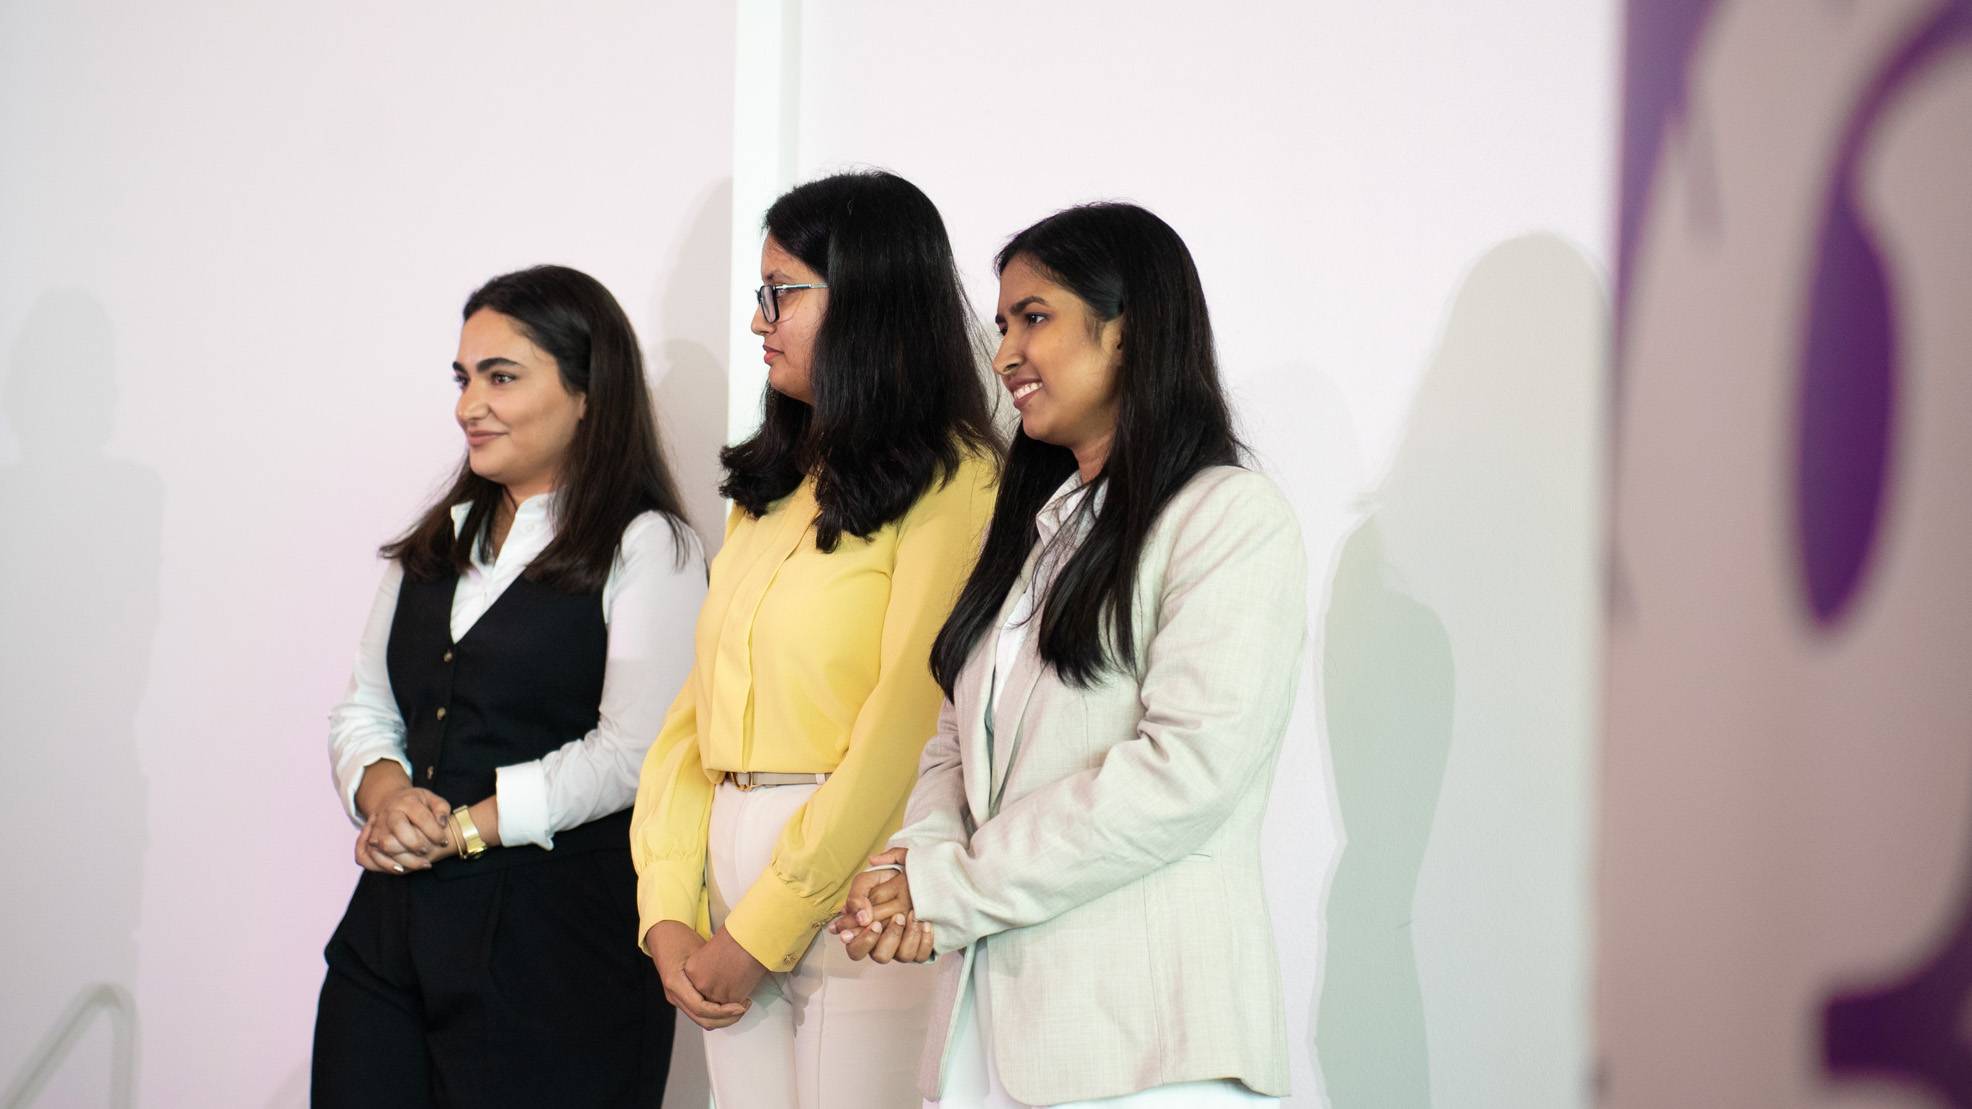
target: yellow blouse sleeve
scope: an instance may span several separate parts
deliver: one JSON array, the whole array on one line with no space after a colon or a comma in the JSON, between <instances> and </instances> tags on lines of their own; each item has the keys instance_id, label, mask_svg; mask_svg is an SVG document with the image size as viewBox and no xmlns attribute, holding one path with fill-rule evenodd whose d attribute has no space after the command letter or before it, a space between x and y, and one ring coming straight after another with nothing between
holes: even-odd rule
<instances>
[{"instance_id":1,"label":"yellow blouse sleeve","mask_svg":"<svg viewBox=\"0 0 1972 1109\"><path fill-rule=\"evenodd\" d=\"M900 524L887 605L882 620L878 679L856 716L844 758L831 776L787 822L768 868L733 908L724 925L733 939L773 972L794 967L819 929L838 913L850 881L899 826L923 747L935 729L943 694L929 672L930 648L973 565L993 504L993 465L969 458L949 483L926 494Z\"/></svg>"},{"instance_id":2,"label":"yellow blouse sleeve","mask_svg":"<svg viewBox=\"0 0 1972 1109\"><path fill-rule=\"evenodd\" d=\"M688 924L709 938L710 926L704 872L714 780L702 767L697 730L696 693L698 676L696 666L673 703L656 738L645 757L633 811L630 835L631 854L637 873L638 945L643 948L651 928L661 921L675 920Z\"/></svg>"},{"instance_id":3,"label":"yellow blouse sleeve","mask_svg":"<svg viewBox=\"0 0 1972 1109\"><path fill-rule=\"evenodd\" d=\"M700 673L696 663L669 710L643 762L633 811L630 838L632 858L638 876L637 899L639 918L637 941L642 949L651 928L661 921L676 920L696 928L702 936L710 937L709 905L704 880L710 812L717 776L706 773L701 759L696 698ZM724 534L729 541L743 514L736 506L729 513Z\"/></svg>"}]
</instances>

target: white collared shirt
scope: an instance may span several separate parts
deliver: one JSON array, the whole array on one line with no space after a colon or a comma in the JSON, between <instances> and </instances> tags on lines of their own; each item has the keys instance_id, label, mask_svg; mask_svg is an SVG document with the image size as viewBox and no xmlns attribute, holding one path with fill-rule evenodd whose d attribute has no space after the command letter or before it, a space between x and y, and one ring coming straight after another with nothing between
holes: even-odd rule
<instances>
[{"instance_id":1,"label":"white collared shirt","mask_svg":"<svg viewBox=\"0 0 1972 1109\"><path fill-rule=\"evenodd\" d=\"M1025 590L998 631L995 650L996 678L989 686L991 693L984 710L990 716L996 709L1000 689L1037 621L1037 605L1043 600L1052 581L1086 536L1096 511L1100 510L1107 491L1107 484L1098 489L1090 513L1076 513L1086 486L1078 471L1069 476L1036 515L1037 543L1043 549ZM1076 524L1074 532L1057 543L1056 538L1071 520Z\"/></svg>"},{"instance_id":2,"label":"white collared shirt","mask_svg":"<svg viewBox=\"0 0 1972 1109\"><path fill-rule=\"evenodd\" d=\"M506 844L532 844L552 849L554 833L625 809L634 797L644 755L693 662L693 626L707 587L705 560L696 537L686 530L684 559L680 559L671 527L659 513L646 511L627 525L601 597L608 641L598 726L538 760L501 767L496 772L500 838ZM412 772L405 750L405 727L390 687L385 655L403 575L400 564L388 562L361 640L348 691L329 716L332 769L349 817L361 825L354 798L365 767L387 757ZM556 495L550 492L522 502L498 554L488 563L475 543L470 567L460 575L450 614L451 637L460 640L554 537L551 509ZM469 506L452 507L455 535L462 526ZM482 798L446 798L455 805L476 803Z\"/></svg>"}]
</instances>

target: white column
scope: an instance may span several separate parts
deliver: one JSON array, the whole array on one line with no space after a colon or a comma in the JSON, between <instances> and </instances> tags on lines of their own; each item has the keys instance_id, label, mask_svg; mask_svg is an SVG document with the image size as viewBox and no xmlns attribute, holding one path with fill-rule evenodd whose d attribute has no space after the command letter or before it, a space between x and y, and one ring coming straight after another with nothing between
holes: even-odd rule
<instances>
[{"instance_id":1,"label":"white column","mask_svg":"<svg viewBox=\"0 0 1972 1109\"><path fill-rule=\"evenodd\" d=\"M801 0L739 0L735 71L731 265L735 285L730 320L727 436L734 443L752 434L759 421L759 397L766 378L758 342L748 331L755 305L748 291L758 284L761 219L770 203L792 184L795 167L801 75Z\"/></svg>"}]
</instances>

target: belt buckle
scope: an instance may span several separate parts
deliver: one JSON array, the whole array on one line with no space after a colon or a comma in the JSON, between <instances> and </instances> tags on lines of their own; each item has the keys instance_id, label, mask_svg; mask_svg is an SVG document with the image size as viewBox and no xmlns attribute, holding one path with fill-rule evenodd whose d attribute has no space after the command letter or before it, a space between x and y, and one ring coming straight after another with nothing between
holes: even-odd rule
<instances>
[{"instance_id":1,"label":"belt buckle","mask_svg":"<svg viewBox=\"0 0 1972 1109\"><path fill-rule=\"evenodd\" d=\"M741 773L729 773L728 778L737 789L742 792L751 792L760 788L759 784L750 780L751 775L747 775L749 780L741 782Z\"/></svg>"}]
</instances>

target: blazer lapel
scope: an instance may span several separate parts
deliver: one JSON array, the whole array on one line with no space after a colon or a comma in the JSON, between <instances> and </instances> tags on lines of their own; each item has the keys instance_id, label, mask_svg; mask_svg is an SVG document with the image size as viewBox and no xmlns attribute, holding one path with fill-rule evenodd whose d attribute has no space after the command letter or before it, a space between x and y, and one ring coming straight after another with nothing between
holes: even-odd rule
<instances>
[{"instance_id":1,"label":"blazer lapel","mask_svg":"<svg viewBox=\"0 0 1972 1109\"><path fill-rule=\"evenodd\" d=\"M1001 789L1020 743L1021 720L1043 668L1034 634L1038 631L1036 620L1030 618L1025 639L1013 661L1010 672L1000 672L993 676L997 689L996 704L992 707L994 732L990 773L991 793ZM1004 627L1020 599L1030 587L1043 544L1036 544L1002 608L992 644L993 664L998 662L998 630ZM993 815L989 803L987 817Z\"/></svg>"},{"instance_id":2,"label":"blazer lapel","mask_svg":"<svg viewBox=\"0 0 1972 1109\"><path fill-rule=\"evenodd\" d=\"M995 721L996 739L992 748L996 753L990 763L983 716L990 708L988 700L993 694L993 683L997 680L1000 686L999 704L1007 705L1007 675L995 675L999 634L1030 582L1038 559L1038 546L1028 557L1014 583L1010 587L994 622L975 647L963 677L962 688L971 691L965 703L956 706L960 711L959 727L968 803L976 826L990 817L990 798L993 783L998 780L994 763L999 761L998 751L1012 739L1012 733L999 731L997 713Z\"/></svg>"},{"instance_id":3,"label":"blazer lapel","mask_svg":"<svg viewBox=\"0 0 1972 1109\"><path fill-rule=\"evenodd\" d=\"M1012 769L1022 738L1022 718L1044 668L1035 642L1030 638L1023 645L1015 659L1011 675L1001 675L1001 688L994 716L995 730L993 780L996 793L1004 790L1006 780Z\"/></svg>"},{"instance_id":4,"label":"blazer lapel","mask_svg":"<svg viewBox=\"0 0 1972 1109\"><path fill-rule=\"evenodd\" d=\"M991 636L985 636L972 654L961 677L955 708L959 714L958 730L961 747L961 763L968 806L974 828L985 821L988 808L990 768L986 766L987 748L982 721L983 701L987 693L986 683L990 677L993 654Z\"/></svg>"}]
</instances>

